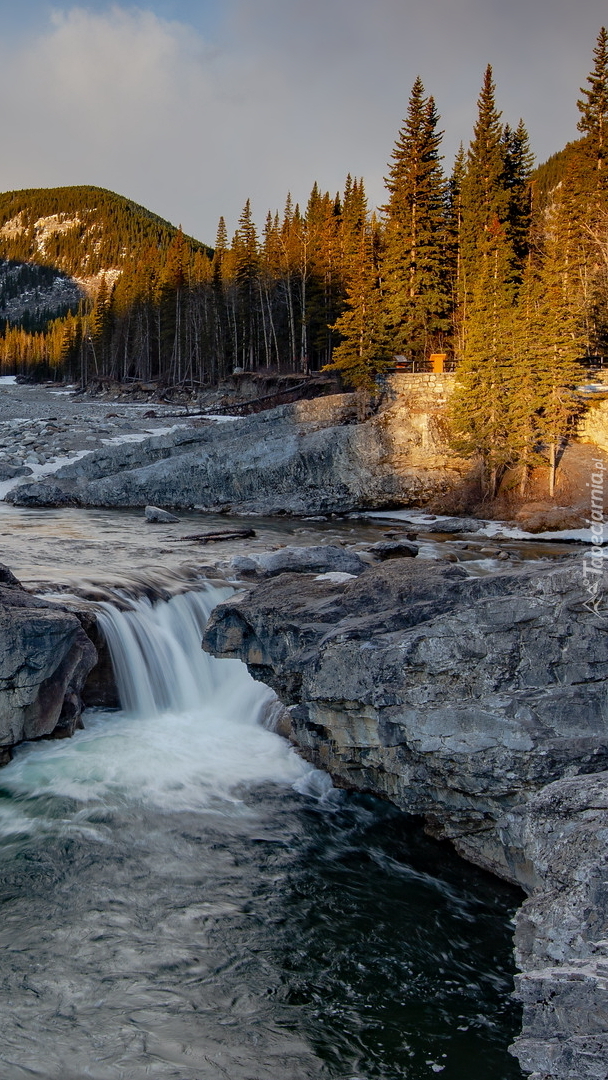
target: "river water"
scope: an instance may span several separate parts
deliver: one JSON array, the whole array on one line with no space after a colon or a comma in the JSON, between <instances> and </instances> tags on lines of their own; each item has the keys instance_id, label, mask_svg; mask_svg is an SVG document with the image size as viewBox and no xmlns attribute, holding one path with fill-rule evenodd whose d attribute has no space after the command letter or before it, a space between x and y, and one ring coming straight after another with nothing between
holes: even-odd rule
<instances>
[{"instance_id":1,"label":"river water","mask_svg":"<svg viewBox=\"0 0 608 1080\"><path fill-rule=\"evenodd\" d=\"M267 726L273 698L237 661L218 661L200 651L200 636L211 607L229 591L205 585L164 602L133 600L125 611L103 603L99 614L114 655L123 711L85 713L86 729L67 742L42 742L22 747L0 775L0 933L2 1020L0 1075L5 1080L310 1080L420 1080L437 1075L453 1080L511 1080L522 1075L506 1049L520 1022L512 1001L511 921L519 893L459 860L450 848L425 838L419 826L378 801L339 793Z\"/></svg>"}]
</instances>

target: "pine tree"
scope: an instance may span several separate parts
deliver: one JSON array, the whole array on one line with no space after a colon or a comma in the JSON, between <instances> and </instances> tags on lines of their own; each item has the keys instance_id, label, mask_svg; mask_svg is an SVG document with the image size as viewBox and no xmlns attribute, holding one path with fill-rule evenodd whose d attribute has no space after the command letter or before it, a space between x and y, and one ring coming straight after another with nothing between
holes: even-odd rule
<instances>
[{"instance_id":1,"label":"pine tree","mask_svg":"<svg viewBox=\"0 0 608 1080\"><path fill-rule=\"evenodd\" d=\"M447 257L448 263L451 301L453 345L457 359L461 357L464 351L463 332L463 321L466 316L465 295L461 249L462 245L462 189L466 167L466 158L463 144L461 143L455 159L448 190L448 230Z\"/></svg>"},{"instance_id":2,"label":"pine tree","mask_svg":"<svg viewBox=\"0 0 608 1080\"><path fill-rule=\"evenodd\" d=\"M257 344L259 285L259 251L257 233L252 217L250 201L248 198L239 219L238 226L233 243L233 250L237 299L239 334L239 347L241 366L248 371L257 368Z\"/></svg>"},{"instance_id":3,"label":"pine tree","mask_svg":"<svg viewBox=\"0 0 608 1080\"><path fill-rule=\"evenodd\" d=\"M577 126L585 136L589 152L594 161L596 174L596 187L605 191L608 184L608 178L606 174L605 159L608 146L608 33L603 26L599 33L593 55L595 61L593 69L587 78L589 89L580 88L583 96L577 103L581 116Z\"/></svg>"},{"instance_id":4,"label":"pine tree","mask_svg":"<svg viewBox=\"0 0 608 1080\"><path fill-rule=\"evenodd\" d=\"M359 234L357 248L350 251L346 297L346 308L332 328L340 334L340 343L334 348L332 363L325 366L322 370L339 372L346 384L356 389L371 392L378 392L378 377L392 369L391 350L388 345L385 327L385 311L379 276L380 250L379 231L377 221L373 218L364 222Z\"/></svg>"},{"instance_id":5,"label":"pine tree","mask_svg":"<svg viewBox=\"0 0 608 1080\"><path fill-rule=\"evenodd\" d=\"M464 360L457 371L457 383L452 405L452 419L456 444L460 450L475 454L480 459L484 492L491 497L495 496L502 471L517 455L510 442L509 389L513 380L511 343L517 268L510 216L512 207L511 188L505 160L505 142L500 113L496 109L492 68L487 66L478 103L478 115L462 181L461 268L461 286L460 305Z\"/></svg>"},{"instance_id":6,"label":"pine tree","mask_svg":"<svg viewBox=\"0 0 608 1080\"><path fill-rule=\"evenodd\" d=\"M505 126L503 137L505 160L505 181L509 194L508 220L509 224L509 233L517 266L522 273L527 258L531 223L532 204L531 197L531 178L534 156L530 150L529 137L524 123L521 118L514 132L509 126Z\"/></svg>"},{"instance_id":7,"label":"pine tree","mask_svg":"<svg viewBox=\"0 0 608 1080\"><path fill-rule=\"evenodd\" d=\"M549 462L549 495L553 496L559 452L571 429L573 419L580 410L580 401L573 391L582 373L579 361L585 346L583 311L579 292L572 288L572 278L577 276L577 247L576 226L566 192L562 191L560 197L554 202L548 215L543 263L540 272L540 302L538 306L538 338L537 347L540 360L536 392L539 408L538 432L540 441L547 447Z\"/></svg>"},{"instance_id":8,"label":"pine tree","mask_svg":"<svg viewBox=\"0 0 608 1080\"><path fill-rule=\"evenodd\" d=\"M433 98L427 97L421 79L417 78L412 88L407 115L392 153L392 162L386 184L390 196L386 208L386 246L383 265L387 318L395 351L405 352L416 360L422 359L442 344L449 327L449 284L446 261L447 227L447 187L441 165L439 150L442 134L437 128L439 119Z\"/></svg>"}]
</instances>

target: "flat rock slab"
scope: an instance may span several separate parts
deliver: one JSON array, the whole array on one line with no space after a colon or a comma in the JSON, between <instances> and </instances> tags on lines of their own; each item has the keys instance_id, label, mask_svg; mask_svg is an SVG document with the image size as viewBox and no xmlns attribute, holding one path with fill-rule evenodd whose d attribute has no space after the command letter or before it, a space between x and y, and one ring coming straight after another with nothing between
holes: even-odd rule
<instances>
[{"instance_id":1,"label":"flat rock slab","mask_svg":"<svg viewBox=\"0 0 608 1080\"><path fill-rule=\"evenodd\" d=\"M274 577L280 574L289 573L303 574L336 572L359 575L369 566L358 554L342 547L330 545L314 545L307 547L286 546L276 551L257 553L244 556L237 556L219 566L225 574L243 577Z\"/></svg>"}]
</instances>

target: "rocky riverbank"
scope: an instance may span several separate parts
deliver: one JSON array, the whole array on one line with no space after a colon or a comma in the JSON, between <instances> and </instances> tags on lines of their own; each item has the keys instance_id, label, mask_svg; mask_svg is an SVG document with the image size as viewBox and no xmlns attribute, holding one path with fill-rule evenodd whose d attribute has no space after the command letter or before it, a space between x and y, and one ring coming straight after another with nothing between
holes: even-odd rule
<instances>
[{"instance_id":1,"label":"rocky riverbank","mask_svg":"<svg viewBox=\"0 0 608 1080\"><path fill-rule=\"evenodd\" d=\"M205 647L216 655L242 658L255 676L272 685L287 707L281 727L309 760L329 771L338 785L380 795L410 813L423 814L432 833L450 839L465 857L522 886L529 895L517 918L518 994L524 1003L524 1029L514 1049L523 1065L538 1080L596 1080L608 1076L608 883L606 868L608 829L608 707L606 623L584 608L580 566L575 558L552 568L524 567L474 579L460 567L407 559L368 568L357 576L341 573L265 575L254 587L227 600L215 610L205 636Z\"/></svg>"},{"instance_id":2,"label":"rocky riverbank","mask_svg":"<svg viewBox=\"0 0 608 1080\"><path fill-rule=\"evenodd\" d=\"M516 1049L523 1067L538 1080L606 1080L608 1076L608 716L606 621L586 609L580 562L574 558L550 566L519 565L516 555L463 538L461 556L498 558L490 572L471 577L452 549L445 560L421 559L406 535L371 544L291 546L233 554L205 568L241 582L244 589L217 609L206 634L206 647L218 655L243 658L254 675L273 686L285 705L279 727L309 759L332 774L337 784L385 797L409 813L425 816L429 831L450 840L465 857L523 887L529 895L517 919L518 992L524 1004L524 1028ZM181 506L232 512L313 514L399 503L420 505L460 483L469 468L446 453L441 410L426 399L401 399L359 424L355 398L343 396L299 403L223 424L191 417L169 432L162 418L111 417L95 424L90 404L65 428L42 404L25 418L0 412L0 460L16 506ZM78 726L82 704L109 704L113 697L109 670L95 659L91 610L72 601L59 606L32 596L5 569L0 576L0 762L23 739L69 735ZM481 523L453 522L467 534ZM57 472L60 457L75 458ZM135 547L139 561L151 548Z\"/></svg>"},{"instance_id":3,"label":"rocky riverbank","mask_svg":"<svg viewBox=\"0 0 608 1080\"><path fill-rule=\"evenodd\" d=\"M518 564L474 578L462 565L422 559L406 537L369 545L290 547L217 561L215 575L241 579L241 589L215 609L205 635L204 646L215 655L243 659L253 674L273 687L286 708L278 711L278 727L308 759L331 774L338 785L387 798L406 812L423 816L431 833L450 840L464 857L521 886L529 894L517 917L518 994L524 1005L524 1027L514 1048L524 1069L540 1080L601 1080L608 1075L608 708L605 621L584 607L579 558L567 557L553 565ZM112 704L113 682L101 641L97 666L91 608L71 598L59 605L31 596L4 568L0 585L3 651L0 684L3 758L21 739L70 735L79 722L82 704Z\"/></svg>"},{"instance_id":4,"label":"rocky riverbank","mask_svg":"<svg viewBox=\"0 0 608 1080\"><path fill-rule=\"evenodd\" d=\"M98 660L97 652L82 624L94 633L94 616L83 612L80 618L28 593L6 567L0 565L0 765L9 760L12 747L20 742L47 736L57 738L69 737L81 723L82 693L85 679Z\"/></svg>"},{"instance_id":5,"label":"rocky riverbank","mask_svg":"<svg viewBox=\"0 0 608 1080\"><path fill-rule=\"evenodd\" d=\"M190 418L177 429L134 442L103 446L55 471L52 479L20 483L7 496L17 506L70 505L112 507L155 505L166 508L196 508L241 514L308 514L397 505L421 505L455 487L471 467L451 454L446 441L445 420L441 418L442 389L439 385L432 401L423 394L413 404L411 397L398 396L386 402L382 410L362 423L358 422L360 405L355 395L337 395L299 402L222 423L206 418Z\"/></svg>"}]
</instances>

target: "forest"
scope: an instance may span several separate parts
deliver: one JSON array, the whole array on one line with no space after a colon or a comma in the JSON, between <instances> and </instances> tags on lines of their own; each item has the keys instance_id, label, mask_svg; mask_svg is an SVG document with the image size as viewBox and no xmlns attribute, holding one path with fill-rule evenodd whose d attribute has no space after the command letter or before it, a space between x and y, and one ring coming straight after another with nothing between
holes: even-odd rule
<instances>
[{"instance_id":1,"label":"forest","mask_svg":"<svg viewBox=\"0 0 608 1080\"><path fill-rule=\"evenodd\" d=\"M484 75L471 142L460 149L450 173L443 168L441 124L435 101L417 77L387 168L385 206L370 213L362 178L348 176L342 193L323 192L315 182L305 207L294 205L289 194L282 212L269 212L260 233L247 200L232 239L221 217L213 250L134 204L95 187L9 193L0 197L0 255L6 259L49 266L89 283L89 297L34 331L21 320L6 319L0 343L0 371L89 382L92 377L152 381L192 389L215 385L235 370L307 374L321 369L339 373L345 386L376 392L379 378L394 367L395 356L404 357L413 370L424 370L432 353L444 353L455 361L457 375L452 414L455 447L483 462L485 489L492 495L505 466L520 465L522 492L533 466L548 460L552 478L560 447L577 415L581 364L608 354L608 33L602 27L593 52L592 67L578 101L580 137L536 169L523 119L515 127L503 122L490 65ZM55 231L41 242L35 231L37 219L55 214Z\"/></svg>"}]
</instances>

